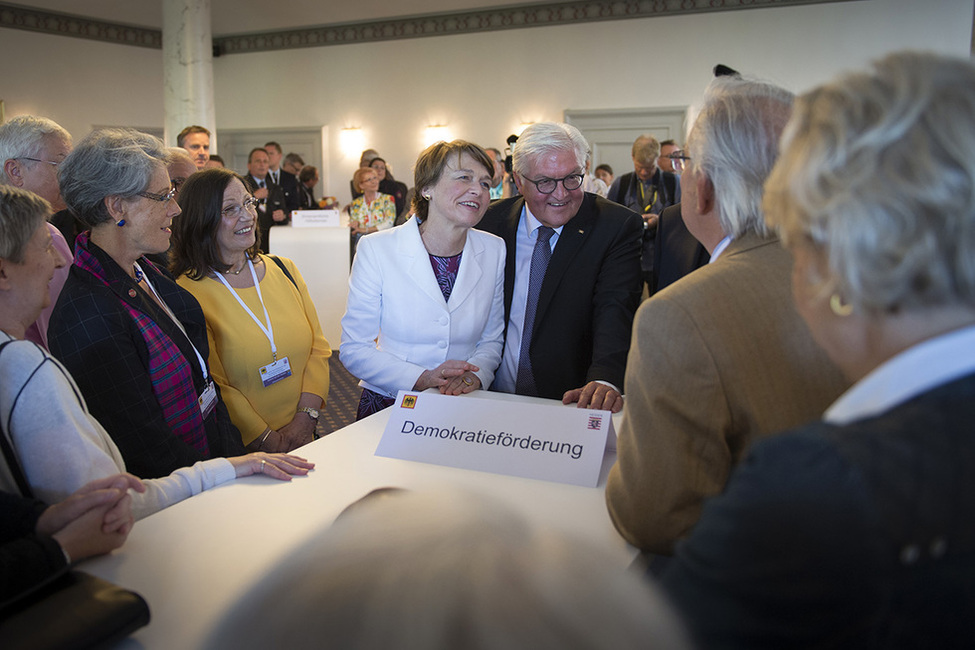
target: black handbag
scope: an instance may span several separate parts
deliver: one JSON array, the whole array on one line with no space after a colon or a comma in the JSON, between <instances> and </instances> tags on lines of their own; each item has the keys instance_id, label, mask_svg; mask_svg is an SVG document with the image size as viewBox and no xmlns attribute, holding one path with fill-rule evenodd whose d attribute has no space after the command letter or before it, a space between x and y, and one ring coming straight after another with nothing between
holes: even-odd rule
<instances>
[{"instance_id":1,"label":"black handbag","mask_svg":"<svg viewBox=\"0 0 975 650\"><path fill-rule=\"evenodd\" d=\"M66 650L110 647L149 623L150 613L146 601L138 594L81 571L66 569L48 580L0 607L0 640L5 650Z\"/></svg>"},{"instance_id":2,"label":"black handbag","mask_svg":"<svg viewBox=\"0 0 975 650\"><path fill-rule=\"evenodd\" d=\"M5 650L63 650L103 648L113 645L149 623L150 613L146 601L138 594L86 573L66 567L38 584L0 605L0 646ZM24 497L33 497L32 492L6 433L6 424L0 421L0 450L8 468ZM1 351L10 341L0 344Z\"/></svg>"}]
</instances>

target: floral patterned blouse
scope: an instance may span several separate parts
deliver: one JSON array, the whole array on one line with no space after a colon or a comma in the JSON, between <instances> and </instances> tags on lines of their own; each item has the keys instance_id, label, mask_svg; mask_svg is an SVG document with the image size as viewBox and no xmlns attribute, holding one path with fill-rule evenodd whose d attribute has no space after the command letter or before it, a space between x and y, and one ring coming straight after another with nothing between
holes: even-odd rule
<instances>
[{"instance_id":1,"label":"floral patterned blouse","mask_svg":"<svg viewBox=\"0 0 975 650\"><path fill-rule=\"evenodd\" d=\"M393 227L396 216L396 209L393 197L387 194L380 193L377 198L370 203L366 203L364 196L357 197L349 206L350 224L354 223L365 229L375 227L380 230Z\"/></svg>"}]
</instances>

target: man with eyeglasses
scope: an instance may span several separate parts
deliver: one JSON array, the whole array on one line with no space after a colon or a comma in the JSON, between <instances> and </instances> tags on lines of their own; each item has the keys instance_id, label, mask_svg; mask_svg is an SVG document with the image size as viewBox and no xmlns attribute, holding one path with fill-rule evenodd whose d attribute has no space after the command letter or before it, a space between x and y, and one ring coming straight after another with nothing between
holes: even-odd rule
<instances>
[{"instance_id":1,"label":"man with eyeglasses","mask_svg":"<svg viewBox=\"0 0 975 650\"><path fill-rule=\"evenodd\" d=\"M0 126L0 184L14 186L34 193L48 201L55 213L49 225L53 244L66 262L64 266L56 269L53 278L49 284L50 302L42 311L37 321L26 330L25 338L46 347L48 323L54 306L67 277L73 258L69 242L73 243L80 226L76 220L67 210L60 191L57 175L58 167L72 150L72 139L69 133L58 124L46 118L29 115L21 115L13 118Z\"/></svg>"},{"instance_id":2,"label":"man with eyeglasses","mask_svg":"<svg viewBox=\"0 0 975 650\"><path fill-rule=\"evenodd\" d=\"M678 540L688 535L699 519L703 502L723 490L730 473L752 441L817 419L847 385L840 373L813 339L794 307L791 291L792 258L766 226L761 208L764 181L777 159L779 137L792 112L793 94L775 85L725 76L711 82L681 158L673 158L682 171L683 196L680 210L689 231L710 252L710 263L647 299L637 312L625 381L625 415L619 430L617 461L607 478L606 495L610 517L626 541L648 553L669 556ZM656 573L666 561L651 556L651 569Z\"/></svg>"},{"instance_id":3,"label":"man with eyeglasses","mask_svg":"<svg viewBox=\"0 0 975 650\"><path fill-rule=\"evenodd\" d=\"M507 250L505 278L505 347L491 390L559 399L586 408L619 411L623 406L622 389L633 316L640 299L641 284L639 263L642 223L637 213L582 190L589 145L580 132L572 125L548 122L530 125L519 137L513 158L514 180L522 196L493 202L478 227L505 239Z\"/></svg>"},{"instance_id":4,"label":"man with eyeglasses","mask_svg":"<svg viewBox=\"0 0 975 650\"><path fill-rule=\"evenodd\" d=\"M635 171L620 176L615 179L607 194L607 199L621 204L641 214L645 222L641 262L643 277L649 293L654 290L654 241L657 230L657 220L663 209L680 201L680 184L677 176L660 168L657 163L661 152L661 145L652 134L642 134L634 141L631 152Z\"/></svg>"}]
</instances>

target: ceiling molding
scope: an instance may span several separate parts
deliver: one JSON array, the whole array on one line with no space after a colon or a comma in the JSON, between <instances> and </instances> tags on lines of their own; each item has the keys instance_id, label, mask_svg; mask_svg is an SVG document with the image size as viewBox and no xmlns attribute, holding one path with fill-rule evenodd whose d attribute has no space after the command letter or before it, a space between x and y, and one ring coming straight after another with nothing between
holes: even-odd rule
<instances>
[{"instance_id":1,"label":"ceiling molding","mask_svg":"<svg viewBox=\"0 0 975 650\"><path fill-rule=\"evenodd\" d=\"M69 14L50 12L0 2L0 28L9 28L133 46L155 49L162 49L162 34L160 30L118 23L112 23Z\"/></svg>"},{"instance_id":2,"label":"ceiling molding","mask_svg":"<svg viewBox=\"0 0 975 650\"><path fill-rule=\"evenodd\" d=\"M388 19L256 33L213 37L214 55L232 54L362 43L570 24L724 11L857 1L861 0L585 0L572 2L557 2L541 5L524 5L473 11ZM43 11L0 2L0 27L24 30L157 49L163 47L161 30L95 20L85 17Z\"/></svg>"}]
</instances>

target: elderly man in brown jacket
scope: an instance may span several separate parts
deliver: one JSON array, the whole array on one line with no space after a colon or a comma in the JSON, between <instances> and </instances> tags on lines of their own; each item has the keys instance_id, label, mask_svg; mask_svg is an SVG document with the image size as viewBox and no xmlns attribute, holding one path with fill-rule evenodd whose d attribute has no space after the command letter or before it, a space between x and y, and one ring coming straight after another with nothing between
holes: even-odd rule
<instances>
[{"instance_id":1,"label":"elderly man in brown jacket","mask_svg":"<svg viewBox=\"0 0 975 650\"><path fill-rule=\"evenodd\" d=\"M690 133L682 166L682 215L689 230L711 254L711 263L651 297L638 310L626 369L624 419L619 433L618 459L609 476L606 490L609 513L618 530L630 543L649 553L670 555L675 541L687 535L698 519L703 500L718 493L751 441L816 419L848 384L814 341L793 306L790 289L791 256L765 228L761 208L762 184L776 160L779 136L791 113L793 94L768 84L727 77L714 80L706 95L704 105Z\"/></svg>"}]
</instances>

